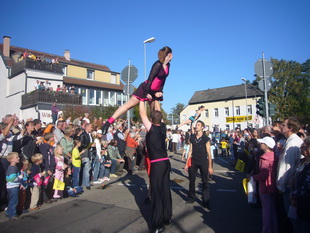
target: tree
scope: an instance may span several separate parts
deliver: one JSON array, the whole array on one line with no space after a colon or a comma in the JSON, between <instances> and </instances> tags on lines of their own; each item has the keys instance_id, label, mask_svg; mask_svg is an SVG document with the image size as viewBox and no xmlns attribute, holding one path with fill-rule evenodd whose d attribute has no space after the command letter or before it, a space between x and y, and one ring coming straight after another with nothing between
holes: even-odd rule
<instances>
[{"instance_id":1,"label":"tree","mask_svg":"<svg viewBox=\"0 0 310 233\"><path fill-rule=\"evenodd\" d=\"M172 113L171 114L171 118L175 119L174 120L173 124L174 122L175 124L175 120L179 119L177 120L180 121L180 114L183 110L185 106L185 105L181 103L177 103L176 106L171 109Z\"/></svg>"},{"instance_id":2,"label":"tree","mask_svg":"<svg viewBox=\"0 0 310 233\"><path fill-rule=\"evenodd\" d=\"M304 63L301 64L295 61L286 61L284 60L270 59L273 64L273 71L272 87L268 93L268 100L276 105L277 114L273 117L283 119L287 117L294 116L298 118L301 123L308 123L310 115L310 88L310 60L308 60Z\"/></svg>"}]
</instances>

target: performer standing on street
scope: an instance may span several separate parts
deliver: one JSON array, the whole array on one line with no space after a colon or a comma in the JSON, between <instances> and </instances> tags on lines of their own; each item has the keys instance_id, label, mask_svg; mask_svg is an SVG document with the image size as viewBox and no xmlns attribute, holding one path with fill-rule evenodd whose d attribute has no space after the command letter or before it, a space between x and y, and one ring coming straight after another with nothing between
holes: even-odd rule
<instances>
[{"instance_id":1,"label":"performer standing on street","mask_svg":"<svg viewBox=\"0 0 310 233\"><path fill-rule=\"evenodd\" d=\"M172 220L171 221L172 213L172 203L170 187L169 183L170 181L170 175L171 165L167 153L165 145L166 133L166 128L165 124L161 122L162 120L162 114L159 110L155 110L151 112L151 121L148 119L145 108L144 102L141 101L139 107L140 112L140 116L144 125L147 130L146 141L146 145L151 164L150 175L151 204L152 208L152 219L151 232L161 232L165 230L164 225L170 225Z\"/></svg>"},{"instance_id":2,"label":"performer standing on street","mask_svg":"<svg viewBox=\"0 0 310 233\"><path fill-rule=\"evenodd\" d=\"M185 169L189 174L189 186L188 199L187 204L195 203L195 182L198 169L200 170L201 177L203 185L202 199L202 203L204 208L209 208L209 190L208 177L213 173L211 152L210 147L210 138L206 136L203 130L205 126L203 122L199 120L196 124L196 133L191 135L190 140L190 149L188 155L187 163L186 164Z\"/></svg>"},{"instance_id":3,"label":"performer standing on street","mask_svg":"<svg viewBox=\"0 0 310 233\"><path fill-rule=\"evenodd\" d=\"M163 89L166 79L169 74L170 66L170 62L173 56L171 48L166 46L159 50L158 55L159 60L154 63L151 70L148 78L145 82L141 83L135 92L133 93L131 98L123 105L118 108L112 116L106 122L102 127L102 131L105 136L109 127L114 121L130 109L135 106L141 101L149 101L150 107L152 110L155 109L154 104L155 104L154 100L163 101ZM157 101L158 105L160 103Z\"/></svg>"}]
</instances>

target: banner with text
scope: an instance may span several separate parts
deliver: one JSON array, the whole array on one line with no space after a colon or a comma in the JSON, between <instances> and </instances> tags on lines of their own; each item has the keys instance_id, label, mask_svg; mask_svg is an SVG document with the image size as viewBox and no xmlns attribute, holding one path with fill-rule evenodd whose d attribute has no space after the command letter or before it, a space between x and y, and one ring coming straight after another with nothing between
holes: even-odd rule
<instances>
[{"instance_id":1,"label":"banner with text","mask_svg":"<svg viewBox=\"0 0 310 233\"><path fill-rule=\"evenodd\" d=\"M236 122L234 123L239 122L246 122L247 120L247 116L238 116L234 117L226 117L226 123L231 123ZM252 121L252 115L251 115L249 116L248 117L248 121Z\"/></svg>"}]
</instances>

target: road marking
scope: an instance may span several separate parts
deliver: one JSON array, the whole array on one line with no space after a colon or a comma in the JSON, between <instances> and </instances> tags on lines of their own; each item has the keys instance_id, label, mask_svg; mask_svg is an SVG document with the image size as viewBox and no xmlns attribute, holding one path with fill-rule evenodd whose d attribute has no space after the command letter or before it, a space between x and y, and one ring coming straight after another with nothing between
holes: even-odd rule
<instances>
[{"instance_id":1,"label":"road marking","mask_svg":"<svg viewBox=\"0 0 310 233\"><path fill-rule=\"evenodd\" d=\"M218 157L216 158L227 164L228 163L230 163Z\"/></svg>"},{"instance_id":2,"label":"road marking","mask_svg":"<svg viewBox=\"0 0 310 233\"><path fill-rule=\"evenodd\" d=\"M217 189L217 191L222 192L236 192L236 190L222 189Z\"/></svg>"},{"instance_id":3,"label":"road marking","mask_svg":"<svg viewBox=\"0 0 310 233\"><path fill-rule=\"evenodd\" d=\"M235 171L225 170L214 170L214 172L221 173L230 173L228 172L232 173L235 173Z\"/></svg>"},{"instance_id":4,"label":"road marking","mask_svg":"<svg viewBox=\"0 0 310 233\"><path fill-rule=\"evenodd\" d=\"M121 183L117 183L117 185L121 185L125 186L132 187L136 186L136 184L131 184Z\"/></svg>"}]
</instances>

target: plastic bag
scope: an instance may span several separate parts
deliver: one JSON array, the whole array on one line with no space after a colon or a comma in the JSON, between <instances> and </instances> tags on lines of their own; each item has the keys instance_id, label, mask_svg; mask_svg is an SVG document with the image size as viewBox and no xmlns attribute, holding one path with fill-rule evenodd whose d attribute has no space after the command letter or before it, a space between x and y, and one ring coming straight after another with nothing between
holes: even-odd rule
<instances>
[{"instance_id":1,"label":"plastic bag","mask_svg":"<svg viewBox=\"0 0 310 233\"><path fill-rule=\"evenodd\" d=\"M256 204L257 200L256 196L257 194L256 186L256 182L253 178L252 176L247 184L248 196L248 203L251 204Z\"/></svg>"}]
</instances>

